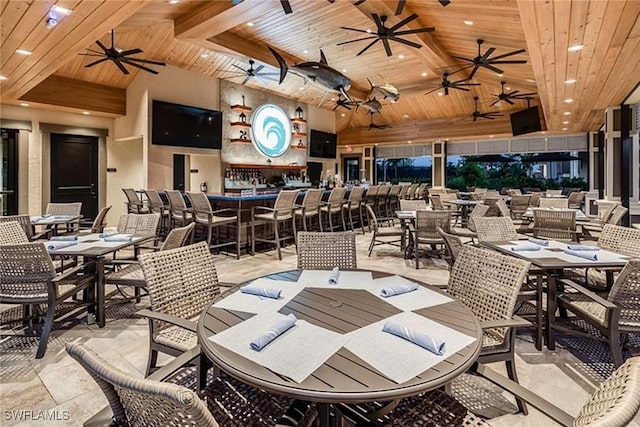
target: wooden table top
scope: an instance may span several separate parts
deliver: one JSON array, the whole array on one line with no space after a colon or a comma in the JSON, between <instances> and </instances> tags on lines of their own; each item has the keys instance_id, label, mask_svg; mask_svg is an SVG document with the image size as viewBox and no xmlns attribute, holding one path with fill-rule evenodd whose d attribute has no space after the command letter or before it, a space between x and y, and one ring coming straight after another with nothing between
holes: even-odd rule
<instances>
[{"instance_id":1,"label":"wooden table top","mask_svg":"<svg viewBox=\"0 0 640 427\"><path fill-rule=\"evenodd\" d=\"M361 359L343 347L301 383L297 383L212 342L208 338L253 316L252 314L212 307L223 295L211 304L198 321L198 334L201 347L209 359L222 370L243 382L276 393L317 402L358 402L400 398L415 395L441 386L467 370L476 360L480 352L482 332L478 320L468 308L456 300L414 311L416 313L469 336L478 338L471 344L414 378L402 384L398 384L387 378ZM280 310L294 313L296 317L335 332L346 333L402 312L368 291L352 289L306 288ZM264 276L271 279L296 282L301 272L295 270ZM373 278L391 276L387 273L373 272Z\"/></svg>"}]
</instances>

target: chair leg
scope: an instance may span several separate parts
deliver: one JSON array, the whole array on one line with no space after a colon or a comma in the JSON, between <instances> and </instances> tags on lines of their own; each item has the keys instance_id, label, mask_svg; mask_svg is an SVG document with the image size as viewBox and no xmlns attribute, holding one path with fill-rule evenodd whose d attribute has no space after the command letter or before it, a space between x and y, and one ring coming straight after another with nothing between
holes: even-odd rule
<instances>
[{"instance_id":1,"label":"chair leg","mask_svg":"<svg viewBox=\"0 0 640 427\"><path fill-rule=\"evenodd\" d=\"M519 383L517 376L514 360L506 360L505 362L508 376L513 382ZM515 396L517 404L519 411L523 413L523 415L528 415L528 410L525 401L519 397ZM513 341L512 343L511 345L513 345Z\"/></svg>"},{"instance_id":2,"label":"chair leg","mask_svg":"<svg viewBox=\"0 0 640 427\"><path fill-rule=\"evenodd\" d=\"M363 236L365 233L365 226L364 219L362 211L362 205L360 205L358 209L359 210L360 222L360 226Z\"/></svg>"},{"instance_id":3,"label":"chair leg","mask_svg":"<svg viewBox=\"0 0 640 427\"><path fill-rule=\"evenodd\" d=\"M55 309L55 302L50 300L47 306L47 311L44 325L42 331L38 347L36 354L36 359L42 358L46 351L47 347L48 337L52 328L53 321Z\"/></svg>"},{"instance_id":4,"label":"chair leg","mask_svg":"<svg viewBox=\"0 0 640 427\"><path fill-rule=\"evenodd\" d=\"M329 231L329 232L333 232L333 223L332 218L333 220L333 215L331 209L331 207L329 207L328 212Z\"/></svg>"},{"instance_id":5,"label":"chair leg","mask_svg":"<svg viewBox=\"0 0 640 427\"><path fill-rule=\"evenodd\" d=\"M617 368L621 366L623 362L620 339L620 335L617 328L610 328L608 336L608 342L612 358L615 368Z\"/></svg>"},{"instance_id":6,"label":"chair leg","mask_svg":"<svg viewBox=\"0 0 640 427\"><path fill-rule=\"evenodd\" d=\"M374 235L372 237L369 248L368 256L370 257L375 243L375 240L376 236L374 231Z\"/></svg>"},{"instance_id":7,"label":"chair leg","mask_svg":"<svg viewBox=\"0 0 640 427\"><path fill-rule=\"evenodd\" d=\"M255 253L255 222L253 218L252 217L251 224L251 255L253 256Z\"/></svg>"},{"instance_id":8,"label":"chair leg","mask_svg":"<svg viewBox=\"0 0 640 427\"><path fill-rule=\"evenodd\" d=\"M278 228L279 230L278 221L275 221L274 224L274 230L275 240L278 256L279 260L283 260L282 259L280 244L279 233Z\"/></svg>"},{"instance_id":9,"label":"chair leg","mask_svg":"<svg viewBox=\"0 0 640 427\"><path fill-rule=\"evenodd\" d=\"M151 349L150 347L149 352L145 377L147 377L155 370L157 363L158 354L157 350Z\"/></svg>"},{"instance_id":10,"label":"chair leg","mask_svg":"<svg viewBox=\"0 0 640 427\"><path fill-rule=\"evenodd\" d=\"M345 221L345 217L344 208L342 208L341 211L342 221L343 227L343 231L347 231L346 223Z\"/></svg>"},{"instance_id":11,"label":"chair leg","mask_svg":"<svg viewBox=\"0 0 640 427\"><path fill-rule=\"evenodd\" d=\"M296 253L297 255L297 229L296 225L295 216L293 216L292 222L294 242L294 245Z\"/></svg>"}]
</instances>

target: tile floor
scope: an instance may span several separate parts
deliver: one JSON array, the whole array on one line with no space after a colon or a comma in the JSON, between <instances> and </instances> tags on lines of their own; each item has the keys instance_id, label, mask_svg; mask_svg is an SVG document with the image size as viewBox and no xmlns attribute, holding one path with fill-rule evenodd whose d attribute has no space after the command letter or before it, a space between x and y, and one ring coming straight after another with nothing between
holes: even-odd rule
<instances>
[{"instance_id":1,"label":"tile floor","mask_svg":"<svg viewBox=\"0 0 640 427\"><path fill-rule=\"evenodd\" d=\"M34 360L37 337L0 336L0 423L3 427L40 425L61 426L78 426L108 403L97 386L84 370L64 352L64 344L71 342L82 342L121 369L141 376L146 366L148 331L146 321L136 316L135 312L145 306L145 300L136 306L114 296L109 303L106 328L101 329L87 325L81 317L71 319L52 333L45 358ZM556 351L535 351L530 335L522 334L517 341L517 368L521 384L572 414L576 414L596 385L612 371L606 347L593 340L561 339ZM528 416L514 414L516 407L510 397L485 381L466 375L455 382L453 389L454 395L476 413L489 418L488 423L493 426L548 426L556 424L532 408ZM413 261L403 259L398 249L390 246L377 246L371 257L366 257L370 234L357 236L359 267L395 273L433 284L446 284L448 275L446 262L439 260L423 260L419 270L415 270ZM217 269L221 282L237 283L270 273L296 268L296 257L293 245L283 249L283 260L278 262L275 250L236 259L222 255L217 256ZM44 421L14 419L20 414L27 415L29 410L36 416L42 409L63 419ZM17 309L7 306L0 306L0 317L4 319ZM502 372L502 364L493 364L492 368ZM640 426L639 416L633 425Z\"/></svg>"}]
</instances>

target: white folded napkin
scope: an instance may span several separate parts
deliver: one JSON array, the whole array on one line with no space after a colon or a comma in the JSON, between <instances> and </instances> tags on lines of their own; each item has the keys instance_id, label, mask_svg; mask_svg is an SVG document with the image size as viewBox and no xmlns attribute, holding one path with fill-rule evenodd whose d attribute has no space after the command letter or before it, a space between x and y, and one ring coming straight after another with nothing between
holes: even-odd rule
<instances>
[{"instance_id":1,"label":"white folded napkin","mask_svg":"<svg viewBox=\"0 0 640 427\"><path fill-rule=\"evenodd\" d=\"M77 241L49 241L47 244L47 250L51 251L68 247L75 245L79 244L78 243Z\"/></svg>"},{"instance_id":2,"label":"white folded napkin","mask_svg":"<svg viewBox=\"0 0 640 427\"><path fill-rule=\"evenodd\" d=\"M567 249L563 253L567 254L593 261L597 261L598 259L597 255L595 252L591 251L578 251Z\"/></svg>"},{"instance_id":3,"label":"white folded napkin","mask_svg":"<svg viewBox=\"0 0 640 427\"><path fill-rule=\"evenodd\" d=\"M102 238L114 236L120 234L116 231L111 232L101 233L97 236L100 238Z\"/></svg>"},{"instance_id":4,"label":"white folded napkin","mask_svg":"<svg viewBox=\"0 0 640 427\"><path fill-rule=\"evenodd\" d=\"M106 242L129 242L133 240L133 238L125 235L116 235L112 236L105 237L102 239Z\"/></svg>"},{"instance_id":5,"label":"white folded napkin","mask_svg":"<svg viewBox=\"0 0 640 427\"><path fill-rule=\"evenodd\" d=\"M538 245L548 247L549 245L549 241L547 240L530 237L529 239L528 237L528 241Z\"/></svg>"},{"instance_id":6,"label":"white folded napkin","mask_svg":"<svg viewBox=\"0 0 640 427\"><path fill-rule=\"evenodd\" d=\"M435 338L423 332L403 326L401 323L394 320L387 320L383 327L383 331L398 336L424 348L435 354L442 356L445 352L446 343Z\"/></svg>"},{"instance_id":7,"label":"white folded napkin","mask_svg":"<svg viewBox=\"0 0 640 427\"><path fill-rule=\"evenodd\" d=\"M250 344L250 348L256 351L260 351L283 333L295 325L297 319L294 314L290 313L285 317L279 320L268 328L269 329L253 340Z\"/></svg>"},{"instance_id":8,"label":"white folded napkin","mask_svg":"<svg viewBox=\"0 0 640 427\"><path fill-rule=\"evenodd\" d=\"M241 292L253 295L271 298L275 299L279 299L282 290L274 288L269 288L265 286L257 286L250 284L240 288Z\"/></svg>"},{"instance_id":9,"label":"white folded napkin","mask_svg":"<svg viewBox=\"0 0 640 427\"><path fill-rule=\"evenodd\" d=\"M537 244L533 243L523 243L525 244L521 244L514 246L511 247L511 250L516 252L521 251L539 251L541 248L541 246Z\"/></svg>"},{"instance_id":10,"label":"white folded napkin","mask_svg":"<svg viewBox=\"0 0 640 427\"><path fill-rule=\"evenodd\" d=\"M598 251L601 249L600 248L596 246L578 245L567 245L567 249L573 251Z\"/></svg>"},{"instance_id":11,"label":"white folded napkin","mask_svg":"<svg viewBox=\"0 0 640 427\"><path fill-rule=\"evenodd\" d=\"M329 276L328 283L331 285L337 285L338 283L340 273L339 268L340 267L334 267L331 272Z\"/></svg>"},{"instance_id":12,"label":"white folded napkin","mask_svg":"<svg viewBox=\"0 0 640 427\"><path fill-rule=\"evenodd\" d=\"M74 241L78 240L78 236L54 236L49 239L52 241Z\"/></svg>"},{"instance_id":13,"label":"white folded napkin","mask_svg":"<svg viewBox=\"0 0 640 427\"><path fill-rule=\"evenodd\" d=\"M415 283L405 283L401 284L385 287L381 290L380 295L385 298L410 292L417 290L419 287L419 285Z\"/></svg>"}]
</instances>

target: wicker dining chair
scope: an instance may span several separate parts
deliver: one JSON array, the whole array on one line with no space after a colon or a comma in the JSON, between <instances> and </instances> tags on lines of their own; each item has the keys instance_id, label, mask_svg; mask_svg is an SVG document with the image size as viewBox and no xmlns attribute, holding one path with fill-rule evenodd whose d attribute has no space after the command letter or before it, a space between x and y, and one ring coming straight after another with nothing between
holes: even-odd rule
<instances>
[{"instance_id":1,"label":"wicker dining chair","mask_svg":"<svg viewBox=\"0 0 640 427\"><path fill-rule=\"evenodd\" d=\"M219 284L213 257L205 241L174 249L139 255L139 262L145 278L150 300L150 309L138 312L141 316L149 318L149 354L146 372L148 376L156 367L158 352L166 353L175 357L197 345L196 323L201 313L220 292Z\"/></svg>"},{"instance_id":2,"label":"wicker dining chair","mask_svg":"<svg viewBox=\"0 0 640 427\"><path fill-rule=\"evenodd\" d=\"M160 214L160 231L162 235L166 235L170 228L170 211L169 206L164 203L157 190L153 190L145 189L144 192L147 200L149 212L152 213L156 213Z\"/></svg>"},{"instance_id":3,"label":"wicker dining chair","mask_svg":"<svg viewBox=\"0 0 640 427\"><path fill-rule=\"evenodd\" d=\"M557 296L558 306L571 312L578 318L586 322L600 332L609 345L613 362L617 368L623 361L620 344L620 334L640 333L640 301L637 297L640 293L640 258L630 259L618 276L606 299L568 279L562 279L558 282L565 286L567 291ZM575 328L565 328L568 333L576 333ZM586 336L593 336L587 333Z\"/></svg>"},{"instance_id":4,"label":"wicker dining chair","mask_svg":"<svg viewBox=\"0 0 640 427\"><path fill-rule=\"evenodd\" d=\"M351 231L345 232L306 232L302 231L298 233L298 243L297 268L301 270L325 270L337 267L341 269L357 269L357 257L355 233Z\"/></svg>"},{"instance_id":5,"label":"wicker dining chair","mask_svg":"<svg viewBox=\"0 0 640 427\"><path fill-rule=\"evenodd\" d=\"M415 262L415 268L419 269L419 263L420 253L419 255L420 245L430 245L434 250L437 245L444 245L445 241L436 229L440 228L449 233L451 226L451 211L416 211L416 217L415 224L410 224L410 231L413 241L413 247Z\"/></svg>"},{"instance_id":6,"label":"wicker dining chair","mask_svg":"<svg viewBox=\"0 0 640 427\"><path fill-rule=\"evenodd\" d=\"M426 200L400 200L400 211L412 211L425 210L429 210Z\"/></svg>"},{"instance_id":7,"label":"wicker dining chair","mask_svg":"<svg viewBox=\"0 0 640 427\"><path fill-rule=\"evenodd\" d=\"M529 207L531 196L529 195L514 195L511 199L510 208L511 218L521 218L524 213L526 212Z\"/></svg>"},{"instance_id":8,"label":"wicker dining chair","mask_svg":"<svg viewBox=\"0 0 640 427\"><path fill-rule=\"evenodd\" d=\"M476 230L476 234L479 242L488 241L503 241L518 240L518 234L514 225L510 217L474 217L473 222Z\"/></svg>"},{"instance_id":9,"label":"wicker dining chair","mask_svg":"<svg viewBox=\"0 0 640 427\"><path fill-rule=\"evenodd\" d=\"M404 244L406 232L402 227L398 227L391 225L386 226L382 225L383 222L390 223L387 221L380 221L373 210L370 205L366 205L367 214L370 227L373 229L373 233L369 247L368 256L370 257L374 247L380 245L386 244L401 247L399 248L404 249Z\"/></svg>"},{"instance_id":10,"label":"wicker dining chair","mask_svg":"<svg viewBox=\"0 0 640 427\"><path fill-rule=\"evenodd\" d=\"M46 208L45 215L54 215L52 216L61 215L75 216L79 218L75 222L66 224L66 232L73 232L78 230L80 225L80 219L82 207L82 202L72 202L68 203L48 203ZM57 230L57 225L54 225L53 228Z\"/></svg>"},{"instance_id":11,"label":"wicker dining chair","mask_svg":"<svg viewBox=\"0 0 640 427\"><path fill-rule=\"evenodd\" d=\"M172 228L177 225L184 226L193 220L192 213L192 209L187 207L183 193L177 190L165 190L165 193L169 202L170 218L170 227Z\"/></svg>"},{"instance_id":12,"label":"wicker dining chair","mask_svg":"<svg viewBox=\"0 0 640 427\"><path fill-rule=\"evenodd\" d=\"M391 186L387 198L387 216L391 212L399 209L400 194L402 190L403 186L396 184Z\"/></svg>"},{"instance_id":13,"label":"wicker dining chair","mask_svg":"<svg viewBox=\"0 0 640 427\"><path fill-rule=\"evenodd\" d=\"M389 217L388 207L389 203L389 197L392 186L388 185L380 185L376 198L375 207L378 217Z\"/></svg>"},{"instance_id":14,"label":"wicker dining chair","mask_svg":"<svg viewBox=\"0 0 640 427\"><path fill-rule=\"evenodd\" d=\"M81 365L96 382L107 399L113 414L113 426L185 426L218 427L218 423L208 409L206 403L199 398L197 394L185 387L175 384L161 382L149 379L137 378L123 371L112 366L87 347L81 344L73 343L66 346L67 353Z\"/></svg>"},{"instance_id":15,"label":"wicker dining chair","mask_svg":"<svg viewBox=\"0 0 640 427\"><path fill-rule=\"evenodd\" d=\"M543 193L539 192L532 192L528 194L531 196L529 204L530 207L539 207L539 202L541 198Z\"/></svg>"},{"instance_id":16,"label":"wicker dining chair","mask_svg":"<svg viewBox=\"0 0 640 427\"><path fill-rule=\"evenodd\" d=\"M334 215L341 215L344 202L344 197L346 193L346 188L335 188L332 189L326 202L321 202L320 213L321 231L325 230L323 219L322 219L324 215L327 219L327 223L328 231L334 231L335 228L339 228L338 222L334 225L333 219Z\"/></svg>"},{"instance_id":17,"label":"wicker dining chair","mask_svg":"<svg viewBox=\"0 0 640 427\"><path fill-rule=\"evenodd\" d=\"M507 195L508 195L512 197L522 195L522 193L520 189L506 189Z\"/></svg>"},{"instance_id":18,"label":"wicker dining chair","mask_svg":"<svg viewBox=\"0 0 640 427\"><path fill-rule=\"evenodd\" d=\"M191 205L193 218L196 225L192 238L197 234L197 225L204 227L207 231L206 241L210 249L215 250L230 246L235 246L235 251L236 259L240 259L240 238L241 228L238 215L234 209L219 209L214 211L209 200L205 194L201 192L188 192L186 193ZM220 233L221 228L227 228L226 240L221 240ZM213 233L216 229L216 236L215 241ZM229 232L229 228L233 229L233 234Z\"/></svg>"},{"instance_id":19,"label":"wicker dining chair","mask_svg":"<svg viewBox=\"0 0 640 427\"><path fill-rule=\"evenodd\" d=\"M563 195L562 194L562 190L547 189L545 193L546 197L550 197Z\"/></svg>"},{"instance_id":20,"label":"wicker dining chair","mask_svg":"<svg viewBox=\"0 0 640 427\"><path fill-rule=\"evenodd\" d=\"M33 227L31 223L30 215L12 215L10 216L0 216L0 223L5 222L18 222L23 229L29 241L34 241L41 238L48 238L52 231L51 229L47 229L42 231L38 233L34 233Z\"/></svg>"},{"instance_id":21,"label":"wicker dining chair","mask_svg":"<svg viewBox=\"0 0 640 427\"><path fill-rule=\"evenodd\" d=\"M132 188L122 188L126 198L127 212L132 213L138 214L149 213L148 206L145 205L138 195L136 191Z\"/></svg>"},{"instance_id":22,"label":"wicker dining chair","mask_svg":"<svg viewBox=\"0 0 640 427\"><path fill-rule=\"evenodd\" d=\"M551 418L563 426L584 426L623 427L631 425L640 408L640 357L631 357L605 380L594 391L575 417L567 413L553 404L512 381L508 380L488 367L480 366L477 371L480 375L513 394L519 396L542 413Z\"/></svg>"},{"instance_id":23,"label":"wicker dining chair","mask_svg":"<svg viewBox=\"0 0 640 427\"><path fill-rule=\"evenodd\" d=\"M364 195L364 187L353 187L350 191L349 195L342 208L342 212L343 226L345 231L347 230L346 225L346 219L345 212L349 220L349 226L352 231L355 231L354 222L354 211L356 212L359 218L359 223L362 233L365 234L363 213Z\"/></svg>"},{"instance_id":24,"label":"wicker dining chair","mask_svg":"<svg viewBox=\"0 0 640 427\"><path fill-rule=\"evenodd\" d=\"M95 282L95 275L86 273L92 264L87 262L60 275L56 275L55 267L44 243L30 242L24 243L0 246L0 302L4 304L22 304L25 317L29 316L30 306L35 306L39 304L46 304L46 313L35 358L42 358L46 351L48 339L55 317L61 318L70 312L94 304L95 298L87 298L88 302L77 300L71 298L80 292L92 289ZM13 223L0 223L1 226Z\"/></svg>"},{"instance_id":25,"label":"wicker dining chair","mask_svg":"<svg viewBox=\"0 0 640 427\"><path fill-rule=\"evenodd\" d=\"M155 214L125 214L120 216L117 228L118 233L128 234L149 235L155 235L157 234L160 218L159 214L153 213Z\"/></svg>"},{"instance_id":26,"label":"wicker dining chair","mask_svg":"<svg viewBox=\"0 0 640 427\"><path fill-rule=\"evenodd\" d=\"M253 206L251 209L251 239L252 243L251 250L251 254L255 255L255 242L262 242L272 243L276 245L277 252L279 260L282 260L281 249L281 243L286 240L293 238L295 244L296 240L295 204L298 194L298 190L281 190L275 200L273 208L261 206ZM274 234L274 239L258 238L256 234L255 227L257 221L260 221L273 224ZM290 222L292 226L292 236L281 236L279 230L280 224L285 224Z\"/></svg>"},{"instance_id":27,"label":"wicker dining chair","mask_svg":"<svg viewBox=\"0 0 640 427\"><path fill-rule=\"evenodd\" d=\"M423 183L419 185L414 194L414 199L419 200L426 200L426 198L428 190L428 185L427 183Z\"/></svg>"},{"instance_id":28,"label":"wicker dining chair","mask_svg":"<svg viewBox=\"0 0 640 427\"><path fill-rule=\"evenodd\" d=\"M542 208L568 209L568 199L564 198L541 198L539 201L539 207Z\"/></svg>"},{"instance_id":29,"label":"wicker dining chair","mask_svg":"<svg viewBox=\"0 0 640 427\"><path fill-rule=\"evenodd\" d=\"M23 225L16 221L0 221L0 245L10 245L15 244L28 243L29 239L22 226Z\"/></svg>"},{"instance_id":30,"label":"wicker dining chair","mask_svg":"<svg viewBox=\"0 0 640 427\"><path fill-rule=\"evenodd\" d=\"M302 227L304 231L308 231L307 220L311 223L314 217L318 219L318 229L321 229L320 212L320 206L322 197L324 193L324 189L308 189L305 193L302 203L302 205L297 205L294 213L296 218L300 218L302 223Z\"/></svg>"},{"instance_id":31,"label":"wicker dining chair","mask_svg":"<svg viewBox=\"0 0 640 427\"><path fill-rule=\"evenodd\" d=\"M629 209L621 205L616 205L612 213L607 222L608 224L619 225L620 225L622 218L626 215L629 210Z\"/></svg>"},{"instance_id":32,"label":"wicker dining chair","mask_svg":"<svg viewBox=\"0 0 640 427\"><path fill-rule=\"evenodd\" d=\"M458 255L464 246L464 243L460 237L460 236L452 234L446 232L441 228L437 226L437 231L442 237L444 241L447 253L446 261L451 265L453 265Z\"/></svg>"},{"instance_id":33,"label":"wicker dining chair","mask_svg":"<svg viewBox=\"0 0 640 427\"><path fill-rule=\"evenodd\" d=\"M489 209L485 215L486 216L496 217L497 216L501 216L501 212L497 205L498 202L502 200L499 196L497 197L485 197L484 200L484 204L489 207Z\"/></svg>"},{"instance_id":34,"label":"wicker dining chair","mask_svg":"<svg viewBox=\"0 0 640 427\"><path fill-rule=\"evenodd\" d=\"M408 200L412 200L414 197L414 195L419 186L419 184L411 184L407 189L406 194L405 192L404 198Z\"/></svg>"},{"instance_id":35,"label":"wicker dining chair","mask_svg":"<svg viewBox=\"0 0 640 427\"><path fill-rule=\"evenodd\" d=\"M505 362L508 376L513 381L518 381L515 363L515 332L517 327L528 326L529 323L514 315L514 311L522 285L525 281L530 266L529 262L493 251L469 245L465 245L458 255L450 271L447 293L466 305L477 317L483 330L482 346L477 363ZM517 398L518 409L527 415L526 405L522 399Z\"/></svg>"},{"instance_id":36,"label":"wicker dining chair","mask_svg":"<svg viewBox=\"0 0 640 427\"><path fill-rule=\"evenodd\" d=\"M584 201L585 193L580 191L576 191L571 193L570 193L567 200L568 200L568 207L574 209L581 209L582 205Z\"/></svg>"},{"instance_id":37,"label":"wicker dining chair","mask_svg":"<svg viewBox=\"0 0 640 427\"><path fill-rule=\"evenodd\" d=\"M580 233L577 229L576 218L576 212L573 210L557 210L533 209L533 214L534 224L533 233L535 237L540 237L570 241L579 242L580 237Z\"/></svg>"}]
</instances>

